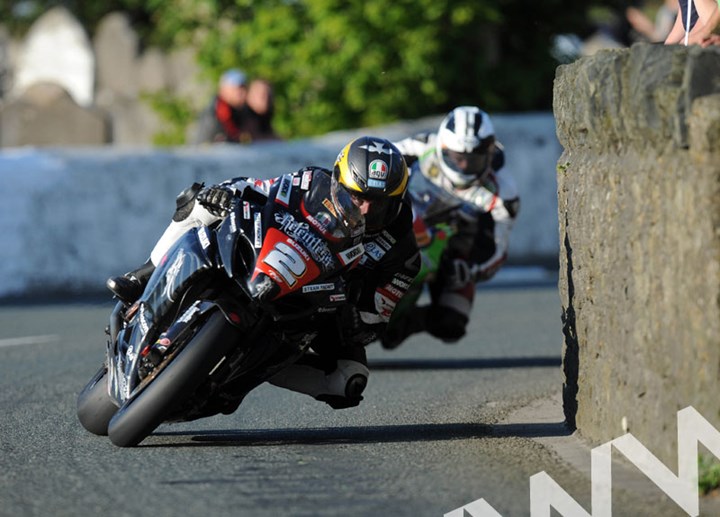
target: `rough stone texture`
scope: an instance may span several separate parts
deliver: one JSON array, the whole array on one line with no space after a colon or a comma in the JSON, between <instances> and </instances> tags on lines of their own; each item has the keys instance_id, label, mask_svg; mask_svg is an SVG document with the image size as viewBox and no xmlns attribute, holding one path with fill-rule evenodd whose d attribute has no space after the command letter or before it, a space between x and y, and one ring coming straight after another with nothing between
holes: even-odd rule
<instances>
[{"instance_id":1,"label":"rough stone texture","mask_svg":"<svg viewBox=\"0 0 720 517\"><path fill-rule=\"evenodd\" d=\"M140 92L157 92L169 88L168 79L168 74L165 54L157 48L153 47L144 51L138 59L138 84Z\"/></svg>"},{"instance_id":2,"label":"rough stone texture","mask_svg":"<svg viewBox=\"0 0 720 517\"><path fill-rule=\"evenodd\" d=\"M151 147L153 135L162 130L163 125L158 115L150 109L148 104L141 99L122 97L112 97L103 104L103 110L109 115L111 140L114 145L121 147L135 146L142 147Z\"/></svg>"},{"instance_id":3,"label":"rough stone texture","mask_svg":"<svg viewBox=\"0 0 720 517\"><path fill-rule=\"evenodd\" d=\"M76 103L89 109L88 116L96 116L98 110L102 110L110 121L109 139L81 141L74 137L72 143L86 145L109 143L124 147L133 145L148 146L152 144L156 135L166 128L144 94L166 92L189 103L198 112L205 107L214 91L214 82L200 76L200 70L195 60L195 49L185 48L165 53L156 48L148 48L139 54L139 38L132 27L126 14L115 12L109 14L100 21L92 45L78 21L65 8L52 8L35 22L25 39L17 41L10 39L0 20L0 100L4 105L22 97L28 89L41 82L57 84L70 93ZM20 124L4 124L0 146L61 145L68 143L65 139L40 139L33 137L35 128ZM48 126L55 128L67 124L63 119L49 120L50 112L31 113L32 105L24 104L24 120L48 119ZM25 139L23 135L32 135L31 139Z\"/></svg>"},{"instance_id":4,"label":"rough stone texture","mask_svg":"<svg viewBox=\"0 0 720 517\"><path fill-rule=\"evenodd\" d=\"M629 431L672 468L676 468L676 411L691 405L720 430L720 212L720 50L644 44L625 50L602 52L558 69L554 90L554 108L559 140L565 149L558 163L558 193L560 236L560 287L564 326L565 416L585 436L599 444Z\"/></svg>"},{"instance_id":5,"label":"rough stone texture","mask_svg":"<svg viewBox=\"0 0 720 517\"><path fill-rule=\"evenodd\" d=\"M107 15L98 23L97 33L93 41L95 53L97 57L97 86L98 94L108 95L107 91L119 97L134 97L138 94L137 67L136 61L139 45L139 38L130 25L128 14L116 12Z\"/></svg>"},{"instance_id":6,"label":"rough stone texture","mask_svg":"<svg viewBox=\"0 0 720 517\"><path fill-rule=\"evenodd\" d=\"M117 146L72 148L17 148L0 151L0 174L3 192L9 193L0 204L0 226L3 244L0 248L0 299L8 297L105 291L103 284L107 277L127 270L146 260L149 252L169 221L175 207L175 196L195 180L213 184L234 176L273 177L309 165L332 166L338 152L347 142L364 134L371 134L395 140L422 130L438 127L442 115L411 121L405 121L386 126L339 131L311 139L265 142L244 146L226 144L162 149L121 148ZM555 126L550 112L526 118L497 116L493 120L498 136L512 152L506 166L517 180L521 193L528 193L521 212L528 216L519 220L510 238L510 263L522 262L534 255L557 264L558 243L556 193L554 171L560 148L553 134Z\"/></svg>"},{"instance_id":7,"label":"rough stone texture","mask_svg":"<svg viewBox=\"0 0 720 517\"><path fill-rule=\"evenodd\" d=\"M109 142L108 127L105 114L97 110L79 107L66 91L55 83L35 83L24 92L23 96L5 104L0 109L0 147L11 147L23 145L45 146L50 145L102 145Z\"/></svg>"},{"instance_id":8,"label":"rough stone texture","mask_svg":"<svg viewBox=\"0 0 720 517\"><path fill-rule=\"evenodd\" d=\"M17 68L14 73L13 96L20 96L30 87L39 82L55 82L69 92L75 101L82 106L90 106L94 98L94 75L95 59L88 36L80 23L63 7L54 7L41 16L33 25L28 33L18 57Z\"/></svg>"}]
</instances>

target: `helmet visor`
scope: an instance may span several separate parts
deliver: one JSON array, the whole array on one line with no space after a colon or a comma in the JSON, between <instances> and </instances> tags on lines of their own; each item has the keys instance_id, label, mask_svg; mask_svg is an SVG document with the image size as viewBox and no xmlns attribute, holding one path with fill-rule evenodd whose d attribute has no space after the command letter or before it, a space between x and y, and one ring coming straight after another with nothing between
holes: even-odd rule
<instances>
[{"instance_id":1,"label":"helmet visor","mask_svg":"<svg viewBox=\"0 0 720 517\"><path fill-rule=\"evenodd\" d=\"M338 213L338 216L345 221L347 227L354 229L362 228L365 223L365 219L363 215L354 200L352 195L342 184L338 182L334 175L331 177L331 194L332 202Z\"/></svg>"},{"instance_id":2,"label":"helmet visor","mask_svg":"<svg viewBox=\"0 0 720 517\"><path fill-rule=\"evenodd\" d=\"M366 230L371 232L380 230L391 223L398 214L402 198L401 196L385 197L365 197L354 193L350 193L353 203L359 208L365 219Z\"/></svg>"},{"instance_id":3,"label":"helmet visor","mask_svg":"<svg viewBox=\"0 0 720 517\"><path fill-rule=\"evenodd\" d=\"M447 149L442 149L442 158L445 164L453 170L461 174L471 176L482 177L487 170L490 163L490 153L486 150L482 152L467 153L454 151Z\"/></svg>"}]
</instances>

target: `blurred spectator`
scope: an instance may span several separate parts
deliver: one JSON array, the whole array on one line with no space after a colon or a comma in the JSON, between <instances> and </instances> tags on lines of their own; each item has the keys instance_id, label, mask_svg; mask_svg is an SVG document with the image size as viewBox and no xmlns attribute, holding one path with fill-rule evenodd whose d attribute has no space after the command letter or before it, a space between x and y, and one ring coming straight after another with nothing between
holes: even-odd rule
<instances>
[{"instance_id":1,"label":"blurred spectator","mask_svg":"<svg viewBox=\"0 0 720 517\"><path fill-rule=\"evenodd\" d=\"M676 19L679 8L678 0L665 0L663 4L658 9L654 21L651 21L645 13L639 7L631 6L626 9L626 16L628 21L636 33L645 40L652 42L664 42L672 29Z\"/></svg>"},{"instance_id":2,"label":"blurred spectator","mask_svg":"<svg viewBox=\"0 0 720 517\"><path fill-rule=\"evenodd\" d=\"M696 42L705 47L718 44L718 34L713 34L720 23L720 2L717 2L711 9L708 20L698 32Z\"/></svg>"},{"instance_id":3,"label":"blurred spectator","mask_svg":"<svg viewBox=\"0 0 720 517\"><path fill-rule=\"evenodd\" d=\"M239 143L249 142L252 138L249 128L250 115L246 106L248 94L247 78L243 72L237 69L231 69L222 74L220 79L217 92L210 104L201 114L199 118L194 144L222 142Z\"/></svg>"},{"instance_id":4,"label":"blurred spectator","mask_svg":"<svg viewBox=\"0 0 720 517\"><path fill-rule=\"evenodd\" d=\"M255 79L249 85L247 97L247 107L249 114L250 121L249 126L251 134L252 140L258 140L279 139L272 126L272 120L274 113L274 103L272 87L270 83L263 79Z\"/></svg>"},{"instance_id":5,"label":"blurred spectator","mask_svg":"<svg viewBox=\"0 0 720 517\"><path fill-rule=\"evenodd\" d=\"M618 10L607 7L600 7L589 10L589 22L595 29L591 35L583 40L581 52L584 56L592 55L602 49L619 48L623 48L627 47L633 43L630 24L622 12Z\"/></svg>"},{"instance_id":6,"label":"blurred spectator","mask_svg":"<svg viewBox=\"0 0 720 517\"><path fill-rule=\"evenodd\" d=\"M702 45L703 47L707 47L711 45L715 45L720 46L720 35L718 34L711 34L709 37L704 40L703 39Z\"/></svg>"},{"instance_id":7,"label":"blurred spectator","mask_svg":"<svg viewBox=\"0 0 720 517\"><path fill-rule=\"evenodd\" d=\"M718 4L716 0L693 0L690 15L690 23L689 28L686 27L687 23L689 0L679 0L679 9L674 26L670 33L666 39L664 44L671 44L684 43L686 39L686 32L689 30L687 37L687 44L705 44L712 39L711 37L713 31L720 21L720 12L718 12Z\"/></svg>"}]
</instances>

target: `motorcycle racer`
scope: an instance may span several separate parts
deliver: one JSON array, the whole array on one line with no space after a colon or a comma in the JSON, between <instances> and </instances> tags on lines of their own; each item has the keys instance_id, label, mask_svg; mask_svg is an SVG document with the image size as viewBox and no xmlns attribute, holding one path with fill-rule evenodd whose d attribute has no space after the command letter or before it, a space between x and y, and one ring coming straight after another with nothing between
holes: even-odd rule
<instances>
[{"instance_id":1,"label":"motorcycle racer","mask_svg":"<svg viewBox=\"0 0 720 517\"><path fill-rule=\"evenodd\" d=\"M366 136L353 140L342 149L332 171L317 167L309 167L281 177L265 180L243 177L231 179L209 187L195 184L181 193L176 200L176 209L171 222L151 252L149 260L141 267L124 275L108 279L106 285L118 298L131 305L142 293L153 271L174 243L190 228L217 223L225 217L235 197L243 195L247 188L266 194L274 184L281 182L278 198L296 204L303 195L324 196L326 207L344 217L354 211L344 208L342 199L350 198L363 216L365 231L357 235L366 249L358 267L348 273L350 305L340 319L329 315L327 325L322 325L311 346L313 351L269 380L272 384L310 395L336 409L357 406L361 400L369 374L364 346L381 336L396 304L406 291L419 269L419 256L412 228L412 210L405 198L408 180L408 170L402 155L392 143L384 139ZM348 195L338 195L341 190Z\"/></svg>"},{"instance_id":2,"label":"motorcycle racer","mask_svg":"<svg viewBox=\"0 0 720 517\"><path fill-rule=\"evenodd\" d=\"M504 149L495 137L493 124L488 114L476 106L459 106L448 113L436 133L423 133L395 142L410 166L416 162L419 172L461 202L459 233L451 239L448 250L443 257L439 274L430 284L431 304L426 307L416 307L408 319L409 326L398 335L385 337L381 342L385 348L394 348L411 333L424 330L447 343L457 342L464 335L474 299L475 283L490 280L507 259L509 237L517 216L520 202L516 183L508 171L502 169L504 162Z\"/></svg>"}]
</instances>

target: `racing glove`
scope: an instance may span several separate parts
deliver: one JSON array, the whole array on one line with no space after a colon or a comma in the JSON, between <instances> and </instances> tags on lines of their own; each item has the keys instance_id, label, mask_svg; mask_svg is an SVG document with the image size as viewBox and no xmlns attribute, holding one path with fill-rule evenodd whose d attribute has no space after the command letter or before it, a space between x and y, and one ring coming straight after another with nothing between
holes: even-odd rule
<instances>
[{"instance_id":1,"label":"racing glove","mask_svg":"<svg viewBox=\"0 0 720 517\"><path fill-rule=\"evenodd\" d=\"M233 196L233 192L227 188L219 186L212 186L210 187L204 188L197 194L197 201L212 214L219 217L226 217L231 207Z\"/></svg>"}]
</instances>

